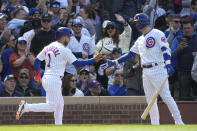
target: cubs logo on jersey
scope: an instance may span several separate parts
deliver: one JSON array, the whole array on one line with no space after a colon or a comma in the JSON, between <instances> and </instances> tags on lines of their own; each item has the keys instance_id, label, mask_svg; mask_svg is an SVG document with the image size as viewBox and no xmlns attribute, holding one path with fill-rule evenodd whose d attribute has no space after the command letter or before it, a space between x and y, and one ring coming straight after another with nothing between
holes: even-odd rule
<instances>
[{"instance_id":1,"label":"cubs logo on jersey","mask_svg":"<svg viewBox=\"0 0 197 131\"><path fill-rule=\"evenodd\" d=\"M154 47L155 43L155 39L152 37L148 37L146 41L146 46L147 48L151 48Z\"/></svg>"},{"instance_id":2,"label":"cubs logo on jersey","mask_svg":"<svg viewBox=\"0 0 197 131\"><path fill-rule=\"evenodd\" d=\"M88 43L84 43L83 45L83 49L84 51L88 51L89 49L89 44Z\"/></svg>"}]
</instances>

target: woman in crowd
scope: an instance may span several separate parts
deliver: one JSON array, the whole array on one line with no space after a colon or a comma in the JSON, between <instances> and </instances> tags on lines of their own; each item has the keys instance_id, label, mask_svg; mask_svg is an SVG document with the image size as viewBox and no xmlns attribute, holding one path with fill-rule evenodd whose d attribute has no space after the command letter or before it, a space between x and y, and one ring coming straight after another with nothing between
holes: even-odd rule
<instances>
[{"instance_id":1,"label":"woman in crowd","mask_svg":"<svg viewBox=\"0 0 197 131\"><path fill-rule=\"evenodd\" d=\"M63 96L84 96L83 92L76 87L77 79L73 76L75 75L70 74L66 74L68 75L64 76L62 86L62 92Z\"/></svg>"},{"instance_id":2,"label":"woman in crowd","mask_svg":"<svg viewBox=\"0 0 197 131\"><path fill-rule=\"evenodd\" d=\"M118 29L114 22L112 22L108 20L103 22L103 38L97 43L96 48L97 52L100 52L104 55L109 55L111 54L113 49L118 47L122 49L123 54L129 51L130 41L132 29L131 28L126 22L123 17L118 14L115 14L115 16L118 22L120 22L124 24L124 30L122 34L119 34Z\"/></svg>"},{"instance_id":3,"label":"woman in crowd","mask_svg":"<svg viewBox=\"0 0 197 131\"><path fill-rule=\"evenodd\" d=\"M19 37L17 41L16 47L14 52L10 55L9 61L11 66L12 72L13 73L15 77L19 77L18 76L20 69L25 68L27 68L29 70L30 74L30 80L32 81L34 78L34 73L33 68L35 57L30 51L29 53L29 48L27 44L27 42L23 37Z\"/></svg>"},{"instance_id":4,"label":"woman in crowd","mask_svg":"<svg viewBox=\"0 0 197 131\"><path fill-rule=\"evenodd\" d=\"M1 54L2 54L1 58L3 65L3 70L1 74L2 74L2 82L6 76L12 73L11 68L9 61L9 58L12 52L13 54L16 43L16 39L14 35L10 33L8 33L2 37L3 44L4 46L2 47Z\"/></svg>"}]
</instances>

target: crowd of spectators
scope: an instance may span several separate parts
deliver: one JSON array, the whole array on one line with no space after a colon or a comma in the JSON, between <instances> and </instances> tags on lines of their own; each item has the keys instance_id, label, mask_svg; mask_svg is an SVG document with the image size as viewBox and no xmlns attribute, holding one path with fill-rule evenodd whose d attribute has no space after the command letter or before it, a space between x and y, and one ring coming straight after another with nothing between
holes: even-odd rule
<instances>
[{"instance_id":1,"label":"crowd of spectators","mask_svg":"<svg viewBox=\"0 0 197 131\"><path fill-rule=\"evenodd\" d=\"M0 68L1 77L0 90L0 97L17 96L44 96L45 92L42 86L34 80L34 75L33 64L36 56L45 46L56 40L55 32L58 28L63 26L71 28L74 35L72 36L68 47L78 59L86 59L91 58L97 53L103 53L103 59L94 65L82 67L75 67L69 64L66 64L62 87L62 94L66 96L137 96L144 95L142 84L142 69L140 65L140 58L138 56L122 64L106 69L101 66L108 59L116 59L127 52L141 34L137 30L133 21L135 14L143 12L149 16L151 28L156 28L164 32L170 47L172 56L171 63L176 71L173 76L169 78L170 88L172 95L177 100L197 100L197 84L196 80L197 72L193 64L196 60L197 50L197 0L1 0L0 3ZM41 63L42 74L44 73L45 67L45 62Z\"/></svg>"}]
</instances>

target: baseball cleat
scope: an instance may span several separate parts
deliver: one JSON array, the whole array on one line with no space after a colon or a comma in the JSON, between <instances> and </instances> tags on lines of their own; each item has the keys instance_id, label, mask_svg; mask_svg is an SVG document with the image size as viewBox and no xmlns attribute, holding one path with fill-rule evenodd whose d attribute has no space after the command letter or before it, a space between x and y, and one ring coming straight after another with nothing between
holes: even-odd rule
<instances>
[{"instance_id":1,"label":"baseball cleat","mask_svg":"<svg viewBox=\"0 0 197 131\"><path fill-rule=\"evenodd\" d=\"M24 106L26 102L23 100L21 100L19 104L19 107L16 114L16 120L19 120L23 114L24 112Z\"/></svg>"}]
</instances>

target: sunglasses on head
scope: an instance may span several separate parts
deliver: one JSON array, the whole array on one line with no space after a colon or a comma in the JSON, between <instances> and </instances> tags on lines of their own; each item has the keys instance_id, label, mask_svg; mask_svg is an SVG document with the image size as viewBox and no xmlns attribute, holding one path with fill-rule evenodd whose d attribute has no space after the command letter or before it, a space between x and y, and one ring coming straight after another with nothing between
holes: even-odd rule
<instances>
[{"instance_id":1,"label":"sunglasses on head","mask_svg":"<svg viewBox=\"0 0 197 131\"><path fill-rule=\"evenodd\" d=\"M60 5L55 4L53 5L52 6L52 7L57 8L61 7L60 6Z\"/></svg>"},{"instance_id":2,"label":"sunglasses on head","mask_svg":"<svg viewBox=\"0 0 197 131\"><path fill-rule=\"evenodd\" d=\"M45 22L49 22L48 23L52 21L48 19L44 19L41 21L45 23Z\"/></svg>"}]
</instances>

